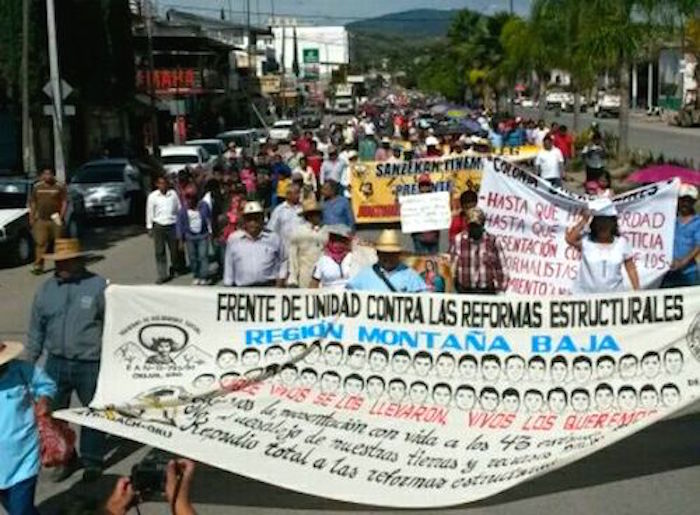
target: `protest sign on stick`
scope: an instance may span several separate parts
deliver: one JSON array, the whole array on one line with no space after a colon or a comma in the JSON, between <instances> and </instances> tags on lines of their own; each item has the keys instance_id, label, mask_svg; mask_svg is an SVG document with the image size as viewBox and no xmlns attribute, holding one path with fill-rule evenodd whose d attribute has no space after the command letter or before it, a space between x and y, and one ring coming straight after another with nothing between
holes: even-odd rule
<instances>
[{"instance_id":1,"label":"protest sign on stick","mask_svg":"<svg viewBox=\"0 0 700 515\"><path fill-rule=\"evenodd\" d=\"M428 231L441 230L449 228L451 220L450 192L445 191L423 193L416 195L399 197L400 211L401 229L403 233L414 233Z\"/></svg>"}]
</instances>

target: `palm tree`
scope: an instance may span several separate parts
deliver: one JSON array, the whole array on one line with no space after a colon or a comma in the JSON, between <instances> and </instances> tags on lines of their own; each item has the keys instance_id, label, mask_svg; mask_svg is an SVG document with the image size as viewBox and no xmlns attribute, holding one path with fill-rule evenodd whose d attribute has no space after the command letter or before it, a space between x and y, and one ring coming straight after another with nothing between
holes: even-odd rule
<instances>
[{"instance_id":1,"label":"palm tree","mask_svg":"<svg viewBox=\"0 0 700 515\"><path fill-rule=\"evenodd\" d=\"M546 103L546 77L549 70L557 64L557 55L556 50L559 46L561 35L557 22L551 15L547 0L536 0L532 5L529 19L511 18L504 26L502 30L500 40L506 54L505 66L512 70L521 70L534 71L537 76L539 87L539 106L540 118L544 118Z\"/></svg>"},{"instance_id":2,"label":"palm tree","mask_svg":"<svg viewBox=\"0 0 700 515\"><path fill-rule=\"evenodd\" d=\"M664 0L592 0L582 4L583 14L580 38L580 48L590 56L589 62L599 64L600 59L611 68L619 69L620 103L619 126L619 154L622 159L626 158L629 152L629 128L631 73L632 64L644 47L649 35L642 24L638 22L637 14L644 3L646 8L654 11Z\"/></svg>"}]
</instances>

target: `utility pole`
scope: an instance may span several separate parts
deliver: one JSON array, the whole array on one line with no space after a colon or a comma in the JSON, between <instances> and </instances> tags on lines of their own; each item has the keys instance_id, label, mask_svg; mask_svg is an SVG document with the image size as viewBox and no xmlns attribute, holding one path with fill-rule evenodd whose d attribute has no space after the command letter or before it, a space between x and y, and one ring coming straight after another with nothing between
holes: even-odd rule
<instances>
[{"instance_id":1,"label":"utility pole","mask_svg":"<svg viewBox=\"0 0 700 515\"><path fill-rule=\"evenodd\" d=\"M63 112L61 83L58 58L55 17L55 9L54 0L46 0L47 20L48 49L49 57L51 90L52 92L54 149L54 168L58 181L65 183L66 177L65 162L63 144Z\"/></svg>"},{"instance_id":2,"label":"utility pole","mask_svg":"<svg viewBox=\"0 0 700 515\"><path fill-rule=\"evenodd\" d=\"M147 45L147 52L149 75L149 79L147 82L149 88L149 92L151 112L151 127L152 153L155 158L159 158L160 154L157 105L156 88L154 77L155 66L154 61L153 34L153 21L154 15L152 11L152 5L150 0L144 2L146 9L145 17L146 21Z\"/></svg>"},{"instance_id":3,"label":"utility pole","mask_svg":"<svg viewBox=\"0 0 700 515\"><path fill-rule=\"evenodd\" d=\"M251 5L250 0L246 0L246 19L247 35L248 39L247 44L248 74L248 84L247 82L248 99L251 104L253 103L252 94L253 80L256 75L256 70L255 70L252 56L253 54L253 49L251 23ZM252 128L254 121L254 116L252 108L249 108L249 123Z\"/></svg>"},{"instance_id":4,"label":"utility pole","mask_svg":"<svg viewBox=\"0 0 700 515\"><path fill-rule=\"evenodd\" d=\"M510 11L511 17L514 13L514 0L510 0L510 8L509 13Z\"/></svg>"},{"instance_id":5,"label":"utility pole","mask_svg":"<svg viewBox=\"0 0 700 515\"><path fill-rule=\"evenodd\" d=\"M22 43L21 66L22 108L22 142L23 168L24 172L33 174L37 171L35 161L32 126L29 111L29 75L28 71L29 65L29 18L30 4L29 0L22 0Z\"/></svg>"}]
</instances>

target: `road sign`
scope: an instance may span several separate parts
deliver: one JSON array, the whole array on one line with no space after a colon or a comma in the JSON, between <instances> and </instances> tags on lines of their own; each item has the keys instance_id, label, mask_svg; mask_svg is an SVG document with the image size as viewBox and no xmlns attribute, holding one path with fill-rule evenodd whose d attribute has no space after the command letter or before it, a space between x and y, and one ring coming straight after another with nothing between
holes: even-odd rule
<instances>
[{"instance_id":1,"label":"road sign","mask_svg":"<svg viewBox=\"0 0 700 515\"><path fill-rule=\"evenodd\" d=\"M64 116L75 116L76 112L76 109L74 105L63 105L63 112ZM43 111L44 115L48 116L52 116L54 111L53 105L43 105Z\"/></svg>"},{"instance_id":2,"label":"road sign","mask_svg":"<svg viewBox=\"0 0 700 515\"><path fill-rule=\"evenodd\" d=\"M61 88L62 100L65 100L73 91L73 89L65 80L61 79ZM53 98L53 91L52 86L50 81L45 84L42 90L49 98Z\"/></svg>"},{"instance_id":3,"label":"road sign","mask_svg":"<svg viewBox=\"0 0 700 515\"><path fill-rule=\"evenodd\" d=\"M316 48L304 48L303 51L303 64L314 64L319 63L319 50Z\"/></svg>"}]
</instances>

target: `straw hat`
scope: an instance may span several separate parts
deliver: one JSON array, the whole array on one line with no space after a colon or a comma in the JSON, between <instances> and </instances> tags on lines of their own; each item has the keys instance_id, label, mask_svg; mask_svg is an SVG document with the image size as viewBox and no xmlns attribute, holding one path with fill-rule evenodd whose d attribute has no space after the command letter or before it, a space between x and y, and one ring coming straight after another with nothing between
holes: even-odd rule
<instances>
[{"instance_id":1,"label":"straw hat","mask_svg":"<svg viewBox=\"0 0 700 515\"><path fill-rule=\"evenodd\" d=\"M313 212L321 212L322 210L321 206L315 198L309 198L304 200L302 204L302 215Z\"/></svg>"},{"instance_id":2,"label":"straw hat","mask_svg":"<svg viewBox=\"0 0 700 515\"><path fill-rule=\"evenodd\" d=\"M86 256L89 253L81 251L80 240L73 238L56 238L54 245L54 252L49 254L45 254L44 258L50 260L57 261L73 259Z\"/></svg>"},{"instance_id":3,"label":"straw hat","mask_svg":"<svg viewBox=\"0 0 700 515\"><path fill-rule=\"evenodd\" d=\"M17 357L23 352L24 348L23 344L19 342L9 341L0 341L0 365L7 363Z\"/></svg>"},{"instance_id":4,"label":"straw hat","mask_svg":"<svg viewBox=\"0 0 700 515\"><path fill-rule=\"evenodd\" d=\"M325 227L328 234L333 235L339 236L345 238L350 238L352 234L352 229L348 226L344 224L332 224Z\"/></svg>"},{"instance_id":5,"label":"straw hat","mask_svg":"<svg viewBox=\"0 0 700 515\"><path fill-rule=\"evenodd\" d=\"M466 214L467 223L470 224L475 223L473 224L484 225L486 218L485 213L479 208L474 207L468 210Z\"/></svg>"},{"instance_id":6,"label":"straw hat","mask_svg":"<svg viewBox=\"0 0 700 515\"><path fill-rule=\"evenodd\" d=\"M256 201L250 201L245 204L243 211L243 216L261 214L265 213L260 203Z\"/></svg>"},{"instance_id":7,"label":"straw hat","mask_svg":"<svg viewBox=\"0 0 700 515\"><path fill-rule=\"evenodd\" d=\"M400 234L398 230L385 229L380 234L375 243L375 248L378 252L395 253L399 253L403 252L400 238Z\"/></svg>"}]
</instances>

